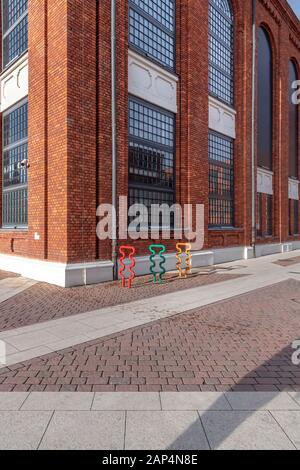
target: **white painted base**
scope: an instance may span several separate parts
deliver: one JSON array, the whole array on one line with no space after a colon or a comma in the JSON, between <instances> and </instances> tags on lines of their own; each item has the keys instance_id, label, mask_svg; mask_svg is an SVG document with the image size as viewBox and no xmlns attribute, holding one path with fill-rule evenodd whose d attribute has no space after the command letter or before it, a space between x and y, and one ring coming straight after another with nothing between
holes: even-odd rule
<instances>
[{"instance_id":1,"label":"white painted base","mask_svg":"<svg viewBox=\"0 0 300 470\"><path fill-rule=\"evenodd\" d=\"M6 255L0 255L0 270L3 270L19 274L27 278L56 285L63 287L69 287L99 283L111 280L113 276L113 263L109 261L101 261L92 263L70 264L50 262Z\"/></svg>"},{"instance_id":2,"label":"white painted base","mask_svg":"<svg viewBox=\"0 0 300 470\"><path fill-rule=\"evenodd\" d=\"M87 263L69 264L49 262L0 254L0 270L12 272L19 274L27 278L56 285L63 287L71 287L83 285L90 285L113 280L113 263L110 261L102 261ZM226 263L234 261L252 259L254 256L254 251L252 247L241 246L193 253L192 263L194 268L210 266ZM256 256L260 257L274 254L287 253L300 249L300 241L295 242L288 242L280 244L265 244L256 246ZM145 275L149 274L149 256L137 257L135 271L137 276ZM177 261L175 253L166 255L166 270L171 271L175 270Z\"/></svg>"}]
</instances>

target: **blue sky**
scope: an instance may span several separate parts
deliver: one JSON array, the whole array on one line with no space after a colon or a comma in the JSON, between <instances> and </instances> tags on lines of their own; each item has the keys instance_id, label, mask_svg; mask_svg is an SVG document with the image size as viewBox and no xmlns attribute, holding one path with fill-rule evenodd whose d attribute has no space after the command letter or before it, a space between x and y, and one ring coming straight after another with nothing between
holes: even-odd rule
<instances>
[{"instance_id":1,"label":"blue sky","mask_svg":"<svg viewBox=\"0 0 300 470\"><path fill-rule=\"evenodd\" d=\"M300 19L300 0L288 0L288 1Z\"/></svg>"}]
</instances>

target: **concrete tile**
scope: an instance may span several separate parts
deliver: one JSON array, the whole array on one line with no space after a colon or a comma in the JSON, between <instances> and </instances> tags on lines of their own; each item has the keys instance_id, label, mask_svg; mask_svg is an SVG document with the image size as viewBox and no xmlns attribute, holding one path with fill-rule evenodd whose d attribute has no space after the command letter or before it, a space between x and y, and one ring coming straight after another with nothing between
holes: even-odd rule
<instances>
[{"instance_id":1,"label":"concrete tile","mask_svg":"<svg viewBox=\"0 0 300 470\"><path fill-rule=\"evenodd\" d=\"M88 332L94 331L93 330L93 328L85 324L73 321L73 322L63 324L54 326L55 327L48 327L45 331L55 336L60 339L70 338L76 336L80 336Z\"/></svg>"},{"instance_id":2,"label":"concrete tile","mask_svg":"<svg viewBox=\"0 0 300 470\"><path fill-rule=\"evenodd\" d=\"M115 323L114 320L114 314L110 315L105 315L93 314L95 315L81 320L79 322L90 327L94 329L100 329L108 327L110 327Z\"/></svg>"},{"instance_id":3,"label":"concrete tile","mask_svg":"<svg viewBox=\"0 0 300 470\"><path fill-rule=\"evenodd\" d=\"M295 449L293 445L268 411L245 412L243 411L209 411L200 413L202 422L212 449L229 450L229 449L240 450L290 450Z\"/></svg>"},{"instance_id":4,"label":"concrete tile","mask_svg":"<svg viewBox=\"0 0 300 470\"><path fill-rule=\"evenodd\" d=\"M122 410L126 411L131 410L161 410L160 400L159 397L159 393L127 392L111 392L113 393L108 392L104 393L96 393L92 409L95 410Z\"/></svg>"},{"instance_id":5,"label":"concrete tile","mask_svg":"<svg viewBox=\"0 0 300 470\"><path fill-rule=\"evenodd\" d=\"M6 359L6 364L7 366L20 363L37 357L41 357L42 356L50 353L53 352L50 348L43 346L38 347L34 348L14 354L8 355Z\"/></svg>"},{"instance_id":6,"label":"concrete tile","mask_svg":"<svg viewBox=\"0 0 300 470\"><path fill-rule=\"evenodd\" d=\"M40 449L61 450L122 450L124 443L125 421L125 412L79 411L57 411L54 415L41 443Z\"/></svg>"},{"instance_id":7,"label":"concrete tile","mask_svg":"<svg viewBox=\"0 0 300 470\"><path fill-rule=\"evenodd\" d=\"M37 331L34 331L30 333L21 334L7 338L7 342L19 350L19 351L23 351L37 347L48 345L46 344L59 340L56 336L47 332L48 331L41 330Z\"/></svg>"},{"instance_id":8,"label":"concrete tile","mask_svg":"<svg viewBox=\"0 0 300 470\"><path fill-rule=\"evenodd\" d=\"M94 393L74 392L60 392L56 393L46 392L32 392L27 399L21 408L22 410L39 411L47 410L52 411L56 410L65 411L83 411L90 410L94 396Z\"/></svg>"},{"instance_id":9,"label":"concrete tile","mask_svg":"<svg viewBox=\"0 0 300 470\"><path fill-rule=\"evenodd\" d=\"M19 352L19 350L7 342L3 340L0 341L2 341L1 346L1 355L0 359L1 361L4 357L3 355L2 357L3 346L5 349L5 354L7 355L14 354Z\"/></svg>"},{"instance_id":10,"label":"concrete tile","mask_svg":"<svg viewBox=\"0 0 300 470\"><path fill-rule=\"evenodd\" d=\"M18 411L28 396L30 394L27 392L1 392L0 395L0 410L3 411Z\"/></svg>"},{"instance_id":11,"label":"concrete tile","mask_svg":"<svg viewBox=\"0 0 300 470\"><path fill-rule=\"evenodd\" d=\"M112 326L99 329L95 330L92 332L85 333L89 341L90 340L91 340L100 338L123 331L124 327L121 325L117 325L119 324L115 325L112 325Z\"/></svg>"},{"instance_id":12,"label":"concrete tile","mask_svg":"<svg viewBox=\"0 0 300 470\"><path fill-rule=\"evenodd\" d=\"M296 402L290 397L288 393L282 392L227 392L226 396L231 406L235 410L247 411L266 410L300 410L300 409Z\"/></svg>"},{"instance_id":13,"label":"concrete tile","mask_svg":"<svg viewBox=\"0 0 300 470\"><path fill-rule=\"evenodd\" d=\"M127 414L126 427L125 450L131 450L205 450L209 448L198 414L194 411L129 411Z\"/></svg>"},{"instance_id":14,"label":"concrete tile","mask_svg":"<svg viewBox=\"0 0 300 470\"><path fill-rule=\"evenodd\" d=\"M0 411L0 450L36 450L51 418L51 412L6 411Z\"/></svg>"},{"instance_id":15,"label":"concrete tile","mask_svg":"<svg viewBox=\"0 0 300 470\"><path fill-rule=\"evenodd\" d=\"M297 402L299 405L300 408L300 392L288 392L289 396L291 396L293 400Z\"/></svg>"},{"instance_id":16,"label":"concrete tile","mask_svg":"<svg viewBox=\"0 0 300 470\"><path fill-rule=\"evenodd\" d=\"M52 351L59 351L66 348L81 344L89 341L89 337L86 335L77 335L79 336L68 337L62 340L47 343L47 347Z\"/></svg>"},{"instance_id":17,"label":"concrete tile","mask_svg":"<svg viewBox=\"0 0 300 470\"><path fill-rule=\"evenodd\" d=\"M206 409L214 410L231 410L230 406L223 393L215 392L186 392L182 393L174 392L162 392L161 395L162 410L208 410Z\"/></svg>"},{"instance_id":18,"label":"concrete tile","mask_svg":"<svg viewBox=\"0 0 300 470\"><path fill-rule=\"evenodd\" d=\"M292 441L298 450L300 450L300 411L272 411L271 413L287 435Z\"/></svg>"}]
</instances>

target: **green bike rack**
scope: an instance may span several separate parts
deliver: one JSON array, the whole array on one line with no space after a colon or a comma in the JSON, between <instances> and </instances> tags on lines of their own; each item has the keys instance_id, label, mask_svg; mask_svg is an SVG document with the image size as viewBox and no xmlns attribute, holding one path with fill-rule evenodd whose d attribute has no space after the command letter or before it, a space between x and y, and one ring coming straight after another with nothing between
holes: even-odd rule
<instances>
[{"instance_id":1,"label":"green bike rack","mask_svg":"<svg viewBox=\"0 0 300 470\"><path fill-rule=\"evenodd\" d=\"M149 246L149 251L151 252L150 261L150 271L153 277L153 283L157 283L157 282L161 284L163 281L163 276L164 276L166 272L165 266L166 259L164 255L165 254L167 250L165 245L161 244L153 244ZM155 256L159 256L160 260L159 264L160 272L156 272L155 269L156 264L155 261Z\"/></svg>"}]
</instances>

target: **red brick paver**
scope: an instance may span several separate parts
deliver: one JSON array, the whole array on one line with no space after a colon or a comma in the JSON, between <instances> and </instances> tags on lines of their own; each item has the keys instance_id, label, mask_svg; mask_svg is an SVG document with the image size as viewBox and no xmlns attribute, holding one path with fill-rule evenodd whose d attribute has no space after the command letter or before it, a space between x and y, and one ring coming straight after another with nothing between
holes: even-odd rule
<instances>
[{"instance_id":1,"label":"red brick paver","mask_svg":"<svg viewBox=\"0 0 300 470\"><path fill-rule=\"evenodd\" d=\"M126 331L120 334L55 353L0 371L0 390L61 391L197 391L236 390L247 391L300 390L300 368L292 364L292 342L300 337L300 285L297 281L289 280L276 285L167 319Z\"/></svg>"},{"instance_id":2,"label":"red brick paver","mask_svg":"<svg viewBox=\"0 0 300 470\"><path fill-rule=\"evenodd\" d=\"M66 289L51 285L39 283L6 301L0 304L0 331L24 326L94 310L120 304L186 289L224 281L241 277L233 274L219 274L214 270L201 272L188 278L179 280L175 274L166 274L166 283L159 285L154 285L150 276L143 277L136 280L132 289L122 289L118 282L113 282L86 287L78 287L70 289Z\"/></svg>"},{"instance_id":3,"label":"red brick paver","mask_svg":"<svg viewBox=\"0 0 300 470\"><path fill-rule=\"evenodd\" d=\"M0 280L2 280L10 278L20 277L20 275L13 273L5 271L1 271L0 269Z\"/></svg>"}]
</instances>

